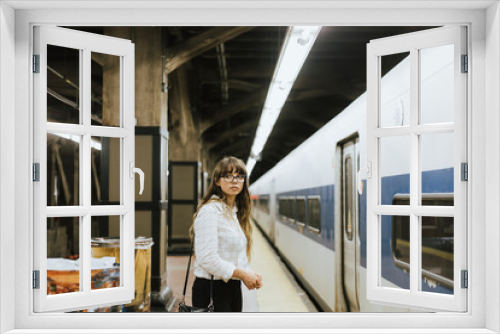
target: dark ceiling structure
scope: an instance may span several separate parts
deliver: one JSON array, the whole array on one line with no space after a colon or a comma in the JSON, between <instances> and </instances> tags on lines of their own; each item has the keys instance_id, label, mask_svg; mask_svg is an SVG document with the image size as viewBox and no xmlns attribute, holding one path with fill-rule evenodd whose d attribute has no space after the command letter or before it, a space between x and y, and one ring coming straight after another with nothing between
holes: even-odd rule
<instances>
[{"instance_id":1,"label":"dark ceiling structure","mask_svg":"<svg viewBox=\"0 0 500 334\"><path fill-rule=\"evenodd\" d=\"M192 115L203 146L204 154L208 154L211 162L226 155L233 155L247 161L268 90L288 27L274 27L161 27L167 47L167 74L183 65L189 75L189 94ZM326 26L321 31L295 83L251 176L252 180L256 180L357 98L366 91L366 46L370 40L428 29L432 27L414 27ZM403 55L383 62L383 74L403 59ZM103 27L71 27L75 29L103 34ZM180 53L185 55L183 63L176 63ZM169 63L169 53L175 55Z\"/></svg>"},{"instance_id":2,"label":"dark ceiling structure","mask_svg":"<svg viewBox=\"0 0 500 334\"><path fill-rule=\"evenodd\" d=\"M200 55L192 61L193 83L192 101L195 108L193 112L198 123L204 146L216 159L225 155L235 155L247 161L267 92L288 27L256 27ZM256 180L294 149L350 104L366 90L366 45L371 40L426 29L430 27L323 27L295 83L261 155L261 159L254 168L251 178ZM190 38L211 28L179 28L185 38ZM383 74L403 59L405 55L383 62Z\"/></svg>"}]
</instances>

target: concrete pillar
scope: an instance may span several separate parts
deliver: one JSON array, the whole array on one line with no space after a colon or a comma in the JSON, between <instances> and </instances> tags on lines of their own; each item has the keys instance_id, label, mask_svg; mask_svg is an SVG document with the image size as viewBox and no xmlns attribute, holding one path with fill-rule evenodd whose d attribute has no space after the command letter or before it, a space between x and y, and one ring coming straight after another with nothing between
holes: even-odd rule
<instances>
[{"instance_id":1,"label":"concrete pillar","mask_svg":"<svg viewBox=\"0 0 500 334\"><path fill-rule=\"evenodd\" d=\"M166 129L168 120L167 113L168 108L167 99L167 93L162 91L163 66L162 55L163 48L161 31L161 27L104 27L104 35L132 40L135 45L135 116L137 119L137 126L160 126ZM104 70L103 95L103 120L110 125L116 125L117 120L112 111L119 102L116 92L119 88L116 84L116 78L119 74L119 68L112 60L113 56L105 56L103 66Z\"/></svg>"},{"instance_id":2,"label":"concrete pillar","mask_svg":"<svg viewBox=\"0 0 500 334\"><path fill-rule=\"evenodd\" d=\"M168 121L168 93L163 89L164 73L163 56L164 46L161 27L104 27L104 35L132 40L135 45L135 117L137 121L136 128L136 166L143 169L145 173L145 184L143 196L138 194L138 177L136 181L136 201L142 204L143 208L136 210L136 236L153 237L154 244L152 252L151 281L152 295L156 296L166 288L166 276L167 222L166 205L168 160L162 154L168 155L167 127ZM114 126L119 125L119 105L120 101L119 86L120 68L115 56L97 56L103 65L103 125ZM110 170L119 163L118 158L110 159ZM110 200L113 195L112 190L118 188L110 185Z\"/></svg>"},{"instance_id":3,"label":"concrete pillar","mask_svg":"<svg viewBox=\"0 0 500 334\"><path fill-rule=\"evenodd\" d=\"M169 84L170 130L169 160L174 161L200 161L200 151L201 147L197 127L193 119L191 109L191 103L189 97L189 90L187 78L187 72L184 66L169 74Z\"/></svg>"}]
</instances>

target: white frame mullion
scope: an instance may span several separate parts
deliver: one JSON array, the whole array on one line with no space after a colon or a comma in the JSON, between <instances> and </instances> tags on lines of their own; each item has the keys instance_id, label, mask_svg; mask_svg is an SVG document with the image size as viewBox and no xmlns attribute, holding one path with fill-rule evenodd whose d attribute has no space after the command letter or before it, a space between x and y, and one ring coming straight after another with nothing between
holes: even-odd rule
<instances>
[{"instance_id":1,"label":"white frame mullion","mask_svg":"<svg viewBox=\"0 0 500 334\"><path fill-rule=\"evenodd\" d=\"M94 216L125 215L131 210L123 205L101 205L99 206L92 206L88 207L78 206L52 207L47 207L47 217L70 217L83 216L87 214Z\"/></svg>"},{"instance_id":2,"label":"white frame mullion","mask_svg":"<svg viewBox=\"0 0 500 334\"><path fill-rule=\"evenodd\" d=\"M34 89L34 105L38 106L38 110L34 114L34 122L38 127L38 131L34 131L33 150L33 161L40 164L40 178L46 174L47 158L46 137L47 109L47 86L43 83L47 82L47 48L44 34L42 34L39 28L34 28L34 54L40 54L40 72L33 77ZM43 246L34 251L34 258L33 260L34 270L40 270L40 287L46 287L47 283L47 277L43 274L47 272L47 254L47 220L46 216L47 200L47 182L34 183L33 188L34 217L39 217L39 219L34 218L34 242ZM38 293L34 293L34 302L35 306L43 303L44 296Z\"/></svg>"},{"instance_id":3,"label":"white frame mullion","mask_svg":"<svg viewBox=\"0 0 500 334\"><path fill-rule=\"evenodd\" d=\"M455 211L454 207L450 206L432 206L412 207L408 205L394 205L392 208L391 205L378 205L373 207L372 212L378 215L399 215L410 216L411 214L415 214L419 216L451 217L455 217Z\"/></svg>"},{"instance_id":4,"label":"white frame mullion","mask_svg":"<svg viewBox=\"0 0 500 334\"><path fill-rule=\"evenodd\" d=\"M447 123L442 124L417 125L413 126L403 126L396 128L378 128L373 130L373 135L380 138L383 137L402 136L409 135L412 133L420 135L425 134L432 134L451 133L455 132L455 125Z\"/></svg>"},{"instance_id":5,"label":"white frame mullion","mask_svg":"<svg viewBox=\"0 0 500 334\"><path fill-rule=\"evenodd\" d=\"M372 235L380 236L381 226L381 215L375 214L375 208L380 207L380 179L378 178L380 167L380 138L374 135L374 131L379 128L380 112L380 99L378 99L380 91L380 57L376 56L373 45L367 44L367 162L371 161L372 177L367 179L367 189L373 189L367 191L367 235ZM374 265L367 265L367 300L373 300L377 299L378 295L377 291L380 284L380 278L378 274L381 268L380 249L380 238L367 238L367 264L376 264Z\"/></svg>"},{"instance_id":6,"label":"white frame mullion","mask_svg":"<svg viewBox=\"0 0 500 334\"><path fill-rule=\"evenodd\" d=\"M419 235L418 231L419 227L419 219L414 212L414 208L420 204L419 197L419 173L420 167L419 144L419 138L412 130L409 135L410 137L410 206L411 210L410 219L410 290L413 295L418 291L419 282L418 280L420 259L419 252ZM413 130L419 123L419 99L420 95L419 74L419 60L418 51L415 47L410 50L410 128Z\"/></svg>"},{"instance_id":7,"label":"white frame mullion","mask_svg":"<svg viewBox=\"0 0 500 334\"><path fill-rule=\"evenodd\" d=\"M129 135L130 131L126 129L117 127L95 126L91 126L89 130L92 136L108 137L113 138L123 138Z\"/></svg>"},{"instance_id":8,"label":"white frame mullion","mask_svg":"<svg viewBox=\"0 0 500 334\"><path fill-rule=\"evenodd\" d=\"M128 134L122 139L121 152L122 159L121 170L123 190L121 194L120 202L128 209L128 214L122 216L121 221L121 244L126 242L135 245L134 206L135 208L135 180L130 178L130 166L135 160L135 147L134 143L135 137L135 115L134 111L135 103L134 89L135 75L135 56L133 50L121 59L121 72L123 84L121 88L121 124L124 130L128 131ZM121 274L123 285L129 288L130 293L133 297L135 288L134 283L134 270L133 266L127 266ZM122 260L126 263L134 263L134 247L121 249L125 250L121 253ZM123 92L129 92L127 95Z\"/></svg>"},{"instance_id":9,"label":"white frame mullion","mask_svg":"<svg viewBox=\"0 0 500 334\"><path fill-rule=\"evenodd\" d=\"M91 179L91 136L89 130L91 122L91 57L89 48L82 49L82 60L81 75L82 81L80 93L82 103L80 107L82 118L82 123L83 127L86 131L82 138L82 158L80 163L84 172L80 178L81 184L83 191L83 207L90 209L91 203L91 182L87 182ZM90 213L88 210L82 220L83 226L83 233L80 237L83 256L80 256L80 261L81 269L80 273L82 285L81 291L86 294L90 294L91 288L91 218Z\"/></svg>"},{"instance_id":10,"label":"white frame mullion","mask_svg":"<svg viewBox=\"0 0 500 334\"><path fill-rule=\"evenodd\" d=\"M125 129L117 127L96 126L71 124L57 123L48 122L46 129L47 133L58 134L62 134L77 135L82 136L89 132L93 136L97 136L115 138L122 138L128 135L129 131Z\"/></svg>"},{"instance_id":11,"label":"white frame mullion","mask_svg":"<svg viewBox=\"0 0 500 334\"><path fill-rule=\"evenodd\" d=\"M454 170L454 203L455 207L454 234L455 244L464 245L458 249L454 248L454 254L463 253L454 257L454 294L462 300L462 309L467 310L467 297L468 289L461 289L461 270L468 270L467 261L467 205L462 205L462 203L467 203L467 187L468 183L461 181L461 170ZM458 61L454 63L455 69L454 73L460 74L455 77L455 88L454 90L455 102L460 101L455 106L454 123L455 125L454 146L454 167L460 166L462 162L468 163L467 148L467 79L467 75L461 73L461 62ZM460 27L459 35L456 37L455 46L455 59L460 59L461 54L467 54L467 43L461 42L466 40L467 30L465 27Z\"/></svg>"}]
</instances>

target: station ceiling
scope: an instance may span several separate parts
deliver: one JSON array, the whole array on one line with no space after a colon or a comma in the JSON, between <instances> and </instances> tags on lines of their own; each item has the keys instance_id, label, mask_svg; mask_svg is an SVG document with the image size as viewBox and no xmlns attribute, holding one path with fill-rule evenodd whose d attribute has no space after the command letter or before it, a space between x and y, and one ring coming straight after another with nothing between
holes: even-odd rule
<instances>
[{"instance_id":1,"label":"station ceiling","mask_svg":"<svg viewBox=\"0 0 500 334\"><path fill-rule=\"evenodd\" d=\"M233 155L247 161L268 90L288 27L161 27L167 46L167 52L186 55L182 65L189 75L189 95L193 119L202 142L204 152L212 163L225 155ZM295 83L261 155L251 175L251 180L256 180L357 98L366 91L366 46L370 40L423 30L431 27L415 27L329 26L323 27ZM383 62L383 75L405 57L396 57ZM103 33L102 27L72 27L76 29L98 33ZM167 67L172 66L168 71L174 71L181 65L169 64L167 56Z\"/></svg>"},{"instance_id":2,"label":"station ceiling","mask_svg":"<svg viewBox=\"0 0 500 334\"><path fill-rule=\"evenodd\" d=\"M223 50L219 47L210 50L192 60L194 86L198 91L193 93L193 112L200 125L204 146L215 159L227 155L240 156L244 161L248 159L259 119L286 32L287 27L255 27L223 43ZM295 83L261 155L261 160L256 164L251 179L256 180L289 153L345 108L366 90L366 45L371 40L425 29L429 27L323 27ZM180 29L185 38L191 38L211 28L186 27ZM383 74L405 57L393 57L390 62L383 62Z\"/></svg>"}]
</instances>

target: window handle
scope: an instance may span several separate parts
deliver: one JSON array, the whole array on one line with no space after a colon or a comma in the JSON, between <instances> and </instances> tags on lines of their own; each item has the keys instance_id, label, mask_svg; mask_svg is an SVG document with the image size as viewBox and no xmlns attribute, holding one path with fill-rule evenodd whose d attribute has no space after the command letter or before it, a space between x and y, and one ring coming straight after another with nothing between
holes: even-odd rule
<instances>
[{"instance_id":1,"label":"window handle","mask_svg":"<svg viewBox=\"0 0 500 334\"><path fill-rule=\"evenodd\" d=\"M134 163L131 161L129 164L129 169L130 173L129 175L132 180L134 177L134 173L135 173L139 174L140 180L140 189L139 193L141 196L144 189L144 172L139 168L134 167Z\"/></svg>"},{"instance_id":2,"label":"window handle","mask_svg":"<svg viewBox=\"0 0 500 334\"><path fill-rule=\"evenodd\" d=\"M367 162L367 167L359 169L356 176L356 182L358 193L361 195L363 192L363 188L361 178L361 173L367 173L367 176L369 180L372 176L371 167L371 162Z\"/></svg>"}]
</instances>

